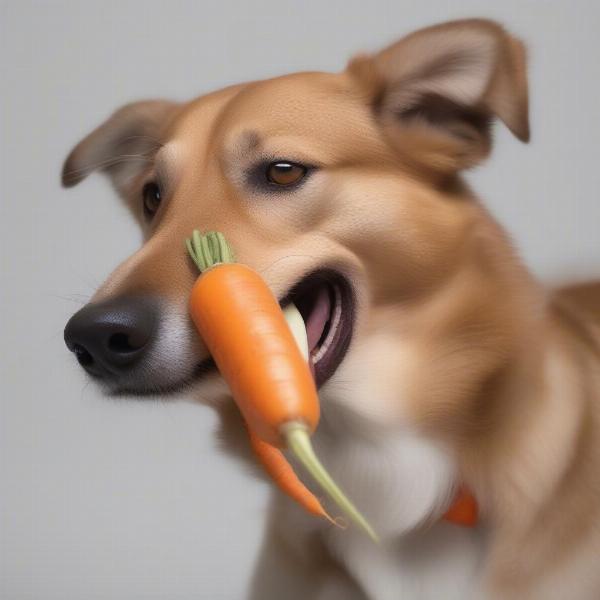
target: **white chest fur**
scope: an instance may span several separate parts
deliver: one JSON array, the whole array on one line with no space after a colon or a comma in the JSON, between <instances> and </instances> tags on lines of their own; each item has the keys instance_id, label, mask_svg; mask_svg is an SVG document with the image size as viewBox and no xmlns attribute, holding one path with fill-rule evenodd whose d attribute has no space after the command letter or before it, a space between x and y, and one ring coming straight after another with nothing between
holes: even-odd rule
<instances>
[{"instance_id":1,"label":"white chest fur","mask_svg":"<svg viewBox=\"0 0 600 600\"><path fill-rule=\"evenodd\" d=\"M345 536L337 534L329 546L370 600L481 600L483 596L477 591L484 544L483 534L478 531L465 529L446 523L438 523L429 529L404 535L379 547L353 533Z\"/></svg>"},{"instance_id":2,"label":"white chest fur","mask_svg":"<svg viewBox=\"0 0 600 600\"><path fill-rule=\"evenodd\" d=\"M483 532L463 528L440 521L439 517L451 491L455 475L454 465L446 453L431 442L407 432L397 432L368 442L354 438L346 442L317 435L315 441L319 453L328 468L369 520L382 539L382 546L376 546L359 531L349 529L345 531L330 530L327 535L327 546L372 600L420 599L425 600L481 598L475 590L484 545ZM433 525L425 524L434 516Z\"/></svg>"}]
</instances>

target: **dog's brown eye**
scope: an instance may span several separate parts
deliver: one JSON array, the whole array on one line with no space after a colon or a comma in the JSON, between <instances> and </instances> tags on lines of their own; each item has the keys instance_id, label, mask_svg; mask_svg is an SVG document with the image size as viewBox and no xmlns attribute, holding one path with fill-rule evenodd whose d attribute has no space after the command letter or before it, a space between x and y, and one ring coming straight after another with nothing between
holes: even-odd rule
<instances>
[{"instance_id":1,"label":"dog's brown eye","mask_svg":"<svg viewBox=\"0 0 600 600\"><path fill-rule=\"evenodd\" d=\"M289 162L282 161L271 163L267 169L267 178L270 183L282 186L290 186L299 182L303 178L307 171L307 168L302 165Z\"/></svg>"},{"instance_id":2,"label":"dog's brown eye","mask_svg":"<svg viewBox=\"0 0 600 600\"><path fill-rule=\"evenodd\" d=\"M150 182L144 185L142 192L143 206L144 213L147 218L151 219L158 210L161 200L161 194L159 186L155 182Z\"/></svg>"}]
</instances>

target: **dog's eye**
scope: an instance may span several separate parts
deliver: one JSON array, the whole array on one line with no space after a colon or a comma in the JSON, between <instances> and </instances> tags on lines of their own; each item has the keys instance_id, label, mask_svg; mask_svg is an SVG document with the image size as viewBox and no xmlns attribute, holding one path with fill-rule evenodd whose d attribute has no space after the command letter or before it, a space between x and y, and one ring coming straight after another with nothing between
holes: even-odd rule
<instances>
[{"instance_id":1,"label":"dog's eye","mask_svg":"<svg viewBox=\"0 0 600 600\"><path fill-rule=\"evenodd\" d=\"M159 186L154 182L149 182L144 185L142 192L143 208L145 216L150 220L158 210L161 200L161 192Z\"/></svg>"},{"instance_id":2,"label":"dog's eye","mask_svg":"<svg viewBox=\"0 0 600 600\"><path fill-rule=\"evenodd\" d=\"M284 187L293 185L299 182L307 173L307 169L305 166L295 163L283 161L278 161L268 165L266 173L266 176L269 183Z\"/></svg>"}]
</instances>

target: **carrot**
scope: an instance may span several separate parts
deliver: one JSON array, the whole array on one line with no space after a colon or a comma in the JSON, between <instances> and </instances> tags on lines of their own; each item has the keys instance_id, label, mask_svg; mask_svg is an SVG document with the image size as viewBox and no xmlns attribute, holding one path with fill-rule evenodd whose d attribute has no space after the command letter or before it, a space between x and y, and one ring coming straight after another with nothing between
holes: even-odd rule
<instances>
[{"instance_id":1,"label":"carrot","mask_svg":"<svg viewBox=\"0 0 600 600\"><path fill-rule=\"evenodd\" d=\"M283 424L290 421L302 421L311 434L319 421L319 402L313 379L302 357L277 301L257 273L242 263L215 265L200 276L193 288L190 301L192 318L251 429L267 442L279 446L285 445L280 429Z\"/></svg>"},{"instance_id":2,"label":"carrot","mask_svg":"<svg viewBox=\"0 0 600 600\"><path fill-rule=\"evenodd\" d=\"M281 491L297 502L308 512L313 515L326 518L333 523L337 524L327 513L315 495L307 489L305 485L301 482L280 450L262 440L248 428L250 444L254 454L265 470L278 485Z\"/></svg>"},{"instance_id":3,"label":"carrot","mask_svg":"<svg viewBox=\"0 0 600 600\"><path fill-rule=\"evenodd\" d=\"M477 500L469 490L462 486L458 490L454 501L443 516L444 520L459 525L467 527L473 527L477 524L479 516L479 512Z\"/></svg>"},{"instance_id":4,"label":"carrot","mask_svg":"<svg viewBox=\"0 0 600 600\"><path fill-rule=\"evenodd\" d=\"M320 414L318 397L313 377L276 299L262 278L248 266L235 262L233 253L221 232L209 232L203 236L195 229L191 239L185 240L188 251L201 273L191 292L189 308L192 319L210 352L251 432L263 442L278 447L288 447L322 488L345 513L373 539L377 537L370 525L332 479L313 451L310 436L317 427ZM281 488L285 488L281 474L288 471L281 468L281 453L278 469L270 451L270 474ZM314 506L315 499L300 493L297 499L304 496L303 507Z\"/></svg>"}]
</instances>

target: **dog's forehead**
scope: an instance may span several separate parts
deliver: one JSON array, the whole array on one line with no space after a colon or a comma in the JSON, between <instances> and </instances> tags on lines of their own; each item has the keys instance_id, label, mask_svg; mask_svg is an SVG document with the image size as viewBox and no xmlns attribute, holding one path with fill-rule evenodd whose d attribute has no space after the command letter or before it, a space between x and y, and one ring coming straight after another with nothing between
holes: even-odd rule
<instances>
[{"instance_id":1,"label":"dog's forehead","mask_svg":"<svg viewBox=\"0 0 600 600\"><path fill-rule=\"evenodd\" d=\"M305 72L236 85L201 97L188 104L180 114L174 126L174 136L190 148L208 144L214 149L221 147L228 149L249 143L257 144L270 137L296 136L311 140L325 148L334 146L339 150L356 150L355 142L363 144L370 139L376 142L377 133L373 125L371 106L365 100L363 89L346 73L335 74L316 72Z\"/></svg>"},{"instance_id":2,"label":"dog's forehead","mask_svg":"<svg viewBox=\"0 0 600 600\"><path fill-rule=\"evenodd\" d=\"M240 126L267 135L302 134L316 138L340 137L348 135L348 128L364 120L368 113L367 108L350 78L344 75L313 72L295 74L251 84L244 88L232 99L223 112L219 133L228 140L239 132Z\"/></svg>"}]
</instances>

